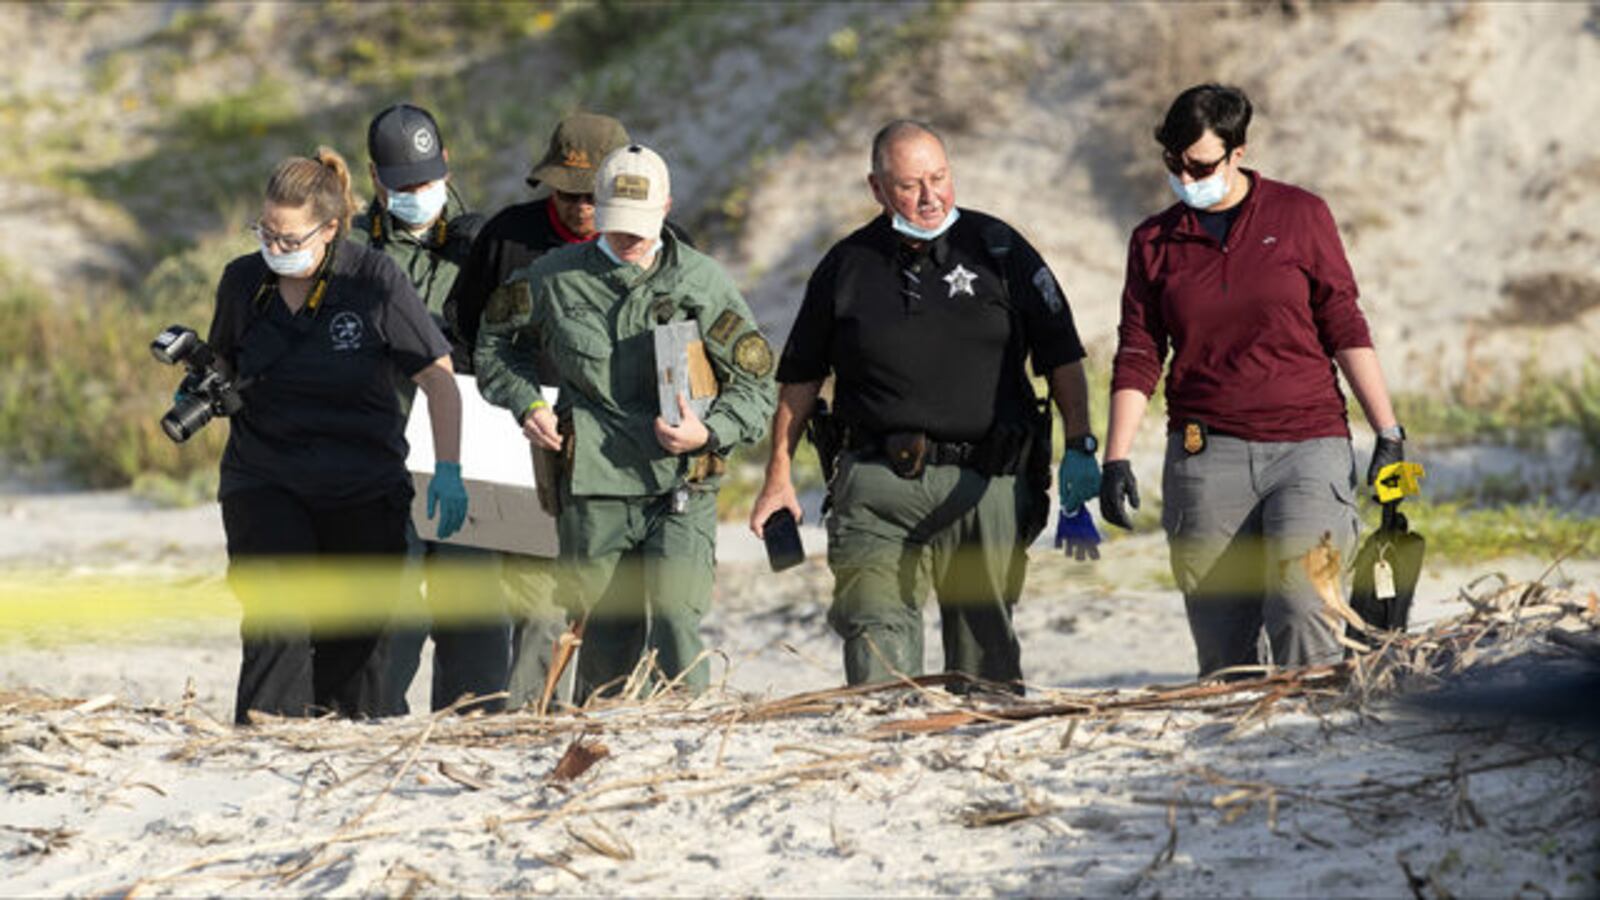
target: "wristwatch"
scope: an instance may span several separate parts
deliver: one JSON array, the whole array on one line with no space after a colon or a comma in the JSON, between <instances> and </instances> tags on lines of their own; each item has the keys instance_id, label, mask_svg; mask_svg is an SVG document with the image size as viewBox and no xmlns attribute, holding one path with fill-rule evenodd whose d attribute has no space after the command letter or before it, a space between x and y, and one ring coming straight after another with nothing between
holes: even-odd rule
<instances>
[{"instance_id":1,"label":"wristwatch","mask_svg":"<svg viewBox=\"0 0 1600 900\"><path fill-rule=\"evenodd\" d=\"M1399 441L1403 442L1406 438L1405 430L1402 425L1396 424L1396 425L1381 429L1377 433L1377 438L1395 441Z\"/></svg>"},{"instance_id":2,"label":"wristwatch","mask_svg":"<svg viewBox=\"0 0 1600 900\"><path fill-rule=\"evenodd\" d=\"M1080 436L1067 438L1064 443L1065 450L1077 450L1087 455L1093 456L1098 451L1098 443L1093 433L1086 433Z\"/></svg>"},{"instance_id":3,"label":"wristwatch","mask_svg":"<svg viewBox=\"0 0 1600 900\"><path fill-rule=\"evenodd\" d=\"M722 446L719 438L715 431L709 426L705 426L707 433L707 440L697 452L715 452Z\"/></svg>"}]
</instances>

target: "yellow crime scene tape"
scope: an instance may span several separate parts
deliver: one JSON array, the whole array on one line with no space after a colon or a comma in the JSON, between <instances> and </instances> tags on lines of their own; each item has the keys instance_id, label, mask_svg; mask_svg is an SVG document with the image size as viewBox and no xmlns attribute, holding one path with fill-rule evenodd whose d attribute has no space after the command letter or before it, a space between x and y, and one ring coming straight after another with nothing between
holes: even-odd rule
<instances>
[{"instance_id":1,"label":"yellow crime scene tape","mask_svg":"<svg viewBox=\"0 0 1600 900\"><path fill-rule=\"evenodd\" d=\"M326 633L375 630L390 625L463 625L504 620L510 606L559 600L553 578L539 588L524 579L512 585L497 561L299 557L235 561L224 576L146 572L67 572L44 570L0 570L0 641L48 632L56 639L140 639L189 630L197 624L237 625L246 632L303 629ZM1215 562L1204 583L1208 591L1257 589L1261 582L1262 561L1271 548L1249 539L1232 541L1228 554ZM1388 504L1419 493L1423 467L1406 461L1385 467L1375 487L1378 502ZM530 589L550 591L551 597L528 597ZM437 596L423 599L424 570L428 593ZM619 583L634 577L618 572Z\"/></svg>"},{"instance_id":2,"label":"yellow crime scene tape","mask_svg":"<svg viewBox=\"0 0 1600 900\"><path fill-rule=\"evenodd\" d=\"M423 565L323 558L260 559L232 564L226 577L140 573L66 573L43 570L0 570L0 640L40 631L65 630L76 636L140 638L197 622L240 623L246 631L303 628L326 633L369 630L391 624L434 622L458 624L499 619L506 615L506 589L497 566L454 562L429 563L429 581L449 603L428 604L417 600Z\"/></svg>"}]
</instances>

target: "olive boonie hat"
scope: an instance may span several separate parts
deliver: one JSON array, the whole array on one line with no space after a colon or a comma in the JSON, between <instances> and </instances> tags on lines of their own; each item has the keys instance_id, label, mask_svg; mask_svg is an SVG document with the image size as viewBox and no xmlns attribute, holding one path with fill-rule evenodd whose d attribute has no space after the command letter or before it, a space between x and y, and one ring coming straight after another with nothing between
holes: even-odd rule
<instances>
[{"instance_id":1,"label":"olive boonie hat","mask_svg":"<svg viewBox=\"0 0 1600 900\"><path fill-rule=\"evenodd\" d=\"M600 164L595 185L595 226L599 232L620 232L647 239L657 237L662 229L670 197L670 185L667 166L660 156L648 148L637 145L629 145L613 151Z\"/></svg>"},{"instance_id":2,"label":"olive boonie hat","mask_svg":"<svg viewBox=\"0 0 1600 900\"><path fill-rule=\"evenodd\" d=\"M563 118L555 129L544 157L534 166L527 180L531 187L543 182L562 192L579 194L594 193L596 169L608 153L630 142L628 133L619 121L609 116L589 113L576 113Z\"/></svg>"},{"instance_id":3,"label":"olive boonie hat","mask_svg":"<svg viewBox=\"0 0 1600 900\"><path fill-rule=\"evenodd\" d=\"M376 169L379 181L388 188L395 189L440 179L449 172L443 156L443 143L433 116L424 109L407 104L398 104L381 111L370 123L368 135L368 154Z\"/></svg>"}]
</instances>

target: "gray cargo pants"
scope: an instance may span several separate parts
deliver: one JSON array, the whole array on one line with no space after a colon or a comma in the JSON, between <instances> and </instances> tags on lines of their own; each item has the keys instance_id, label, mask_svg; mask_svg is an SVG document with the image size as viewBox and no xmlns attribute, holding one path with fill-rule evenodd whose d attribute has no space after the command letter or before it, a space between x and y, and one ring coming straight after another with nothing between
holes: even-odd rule
<instances>
[{"instance_id":1,"label":"gray cargo pants","mask_svg":"<svg viewBox=\"0 0 1600 900\"><path fill-rule=\"evenodd\" d=\"M1263 626L1275 665L1298 666L1337 662L1343 654L1332 627L1318 615L1323 605L1299 560L1327 534L1345 562L1350 561L1359 531L1354 461L1349 438L1322 438L1296 442L1256 442L1211 434L1202 452L1190 456L1183 448L1182 434L1169 435L1163 475L1163 525L1168 536L1172 571L1184 598L1202 676L1226 667L1259 663L1258 642Z\"/></svg>"}]
</instances>

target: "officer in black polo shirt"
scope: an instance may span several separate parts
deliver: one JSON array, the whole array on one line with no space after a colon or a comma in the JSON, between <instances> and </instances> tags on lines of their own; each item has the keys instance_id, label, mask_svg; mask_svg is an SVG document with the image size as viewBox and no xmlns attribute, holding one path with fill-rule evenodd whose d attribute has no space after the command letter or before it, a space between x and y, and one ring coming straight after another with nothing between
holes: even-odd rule
<instances>
[{"instance_id":1,"label":"officer in black polo shirt","mask_svg":"<svg viewBox=\"0 0 1600 900\"><path fill-rule=\"evenodd\" d=\"M1024 365L1029 356L1063 416L1069 451L1061 469L1062 509L1073 510L1099 490L1080 341L1060 288L1036 251L1010 227L986 214L955 208L953 181L941 138L923 124L901 120L886 125L874 139L869 184L884 213L833 247L813 274L777 370L780 392L766 482L752 512L751 527L760 536L768 516L781 507L801 515L790 474L790 459L828 374L835 375L833 429L841 435L827 524L829 562L836 579L830 623L844 639L845 670L852 685L923 672L920 606L930 584L940 603L946 669L1020 688L1022 675L1011 611L1021 591L1028 547L1048 517L1049 413L1036 399Z\"/></svg>"}]
</instances>

